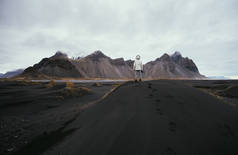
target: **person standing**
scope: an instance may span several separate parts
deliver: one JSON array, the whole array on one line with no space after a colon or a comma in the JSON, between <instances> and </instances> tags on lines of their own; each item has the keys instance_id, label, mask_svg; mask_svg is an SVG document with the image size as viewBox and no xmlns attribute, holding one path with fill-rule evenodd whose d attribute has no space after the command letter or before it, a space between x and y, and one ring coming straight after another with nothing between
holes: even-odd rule
<instances>
[{"instance_id":1,"label":"person standing","mask_svg":"<svg viewBox=\"0 0 238 155\"><path fill-rule=\"evenodd\" d=\"M142 81L143 65L142 62L140 58L140 55L137 55L133 65L133 69L135 72L135 82L137 82L138 78L138 73L139 75L139 81Z\"/></svg>"}]
</instances>

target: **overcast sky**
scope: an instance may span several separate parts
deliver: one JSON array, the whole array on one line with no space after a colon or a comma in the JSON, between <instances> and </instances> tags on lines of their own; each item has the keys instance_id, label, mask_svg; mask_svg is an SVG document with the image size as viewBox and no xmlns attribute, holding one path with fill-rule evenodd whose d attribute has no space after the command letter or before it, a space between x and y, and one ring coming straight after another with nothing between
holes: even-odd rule
<instances>
[{"instance_id":1,"label":"overcast sky","mask_svg":"<svg viewBox=\"0 0 238 155\"><path fill-rule=\"evenodd\" d=\"M209 76L213 75L238 76L238 0L135 0L30 0L0 0L0 72L4 72L20 68L24 68L39 62L42 58L51 56L58 50L65 52L70 56L85 56L96 50L101 50L107 55L113 58L122 57L126 59L134 59L136 54L141 54L144 63L153 60L165 53L171 54L175 51L180 51L183 56L193 59L202 74Z\"/></svg>"}]
</instances>

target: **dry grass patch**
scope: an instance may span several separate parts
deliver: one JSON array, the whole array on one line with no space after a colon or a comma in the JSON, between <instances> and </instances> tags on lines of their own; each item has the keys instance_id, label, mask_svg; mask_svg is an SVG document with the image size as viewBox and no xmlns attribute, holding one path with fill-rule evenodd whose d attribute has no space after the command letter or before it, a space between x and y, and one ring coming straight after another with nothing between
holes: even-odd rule
<instances>
[{"instance_id":1,"label":"dry grass patch","mask_svg":"<svg viewBox=\"0 0 238 155\"><path fill-rule=\"evenodd\" d=\"M233 103L236 103L236 101L230 99L234 98L238 98L237 91L238 93L238 86L229 86L225 85L227 86L221 85L223 86L213 86L209 88L205 87L196 87L194 88L198 88L204 92L207 93L212 96L224 102L225 103L230 104L230 105L235 107L238 105Z\"/></svg>"},{"instance_id":2,"label":"dry grass patch","mask_svg":"<svg viewBox=\"0 0 238 155\"><path fill-rule=\"evenodd\" d=\"M74 88L67 87L63 90L62 94L63 93L62 95L68 97L77 97L87 95L92 93L91 89L90 89L86 87L82 87Z\"/></svg>"},{"instance_id":3,"label":"dry grass patch","mask_svg":"<svg viewBox=\"0 0 238 155\"><path fill-rule=\"evenodd\" d=\"M63 96L70 97L77 97L87 95L92 93L92 90L88 88L85 86L76 87L74 83L69 81L68 82L67 80L65 89L63 89L62 94Z\"/></svg>"},{"instance_id":4,"label":"dry grass patch","mask_svg":"<svg viewBox=\"0 0 238 155\"><path fill-rule=\"evenodd\" d=\"M31 84L34 85L40 85L41 83L42 82L38 82L32 81Z\"/></svg>"},{"instance_id":5,"label":"dry grass patch","mask_svg":"<svg viewBox=\"0 0 238 155\"><path fill-rule=\"evenodd\" d=\"M67 81L66 84L66 88L70 89L71 88L75 88L75 86L73 82Z\"/></svg>"},{"instance_id":6,"label":"dry grass patch","mask_svg":"<svg viewBox=\"0 0 238 155\"><path fill-rule=\"evenodd\" d=\"M47 88L51 88L55 86L56 84L54 80L50 80L50 81L46 86Z\"/></svg>"},{"instance_id":7,"label":"dry grass patch","mask_svg":"<svg viewBox=\"0 0 238 155\"><path fill-rule=\"evenodd\" d=\"M220 90L216 92L217 95L225 97L234 98L238 98L238 85L232 85L234 86L230 86L223 90Z\"/></svg>"},{"instance_id":8,"label":"dry grass patch","mask_svg":"<svg viewBox=\"0 0 238 155\"><path fill-rule=\"evenodd\" d=\"M103 86L101 85L103 84L97 82L92 85L92 86L99 87Z\"/></svg>"},{"instance_id":9,"label":"dry grass patch","mask_svg":"<svg viewBox=\"0 0 238 155\"><path fill-rule=\"evenodd\" d=\"M117 84L113 84L114 89L116 87L118 87L122 84L115 83Z\"/></svg>"}]
</instances>

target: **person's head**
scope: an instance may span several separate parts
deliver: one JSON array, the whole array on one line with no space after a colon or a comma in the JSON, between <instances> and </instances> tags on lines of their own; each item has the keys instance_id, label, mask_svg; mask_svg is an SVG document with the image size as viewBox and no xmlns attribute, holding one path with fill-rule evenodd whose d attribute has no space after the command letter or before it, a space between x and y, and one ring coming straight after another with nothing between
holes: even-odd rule
<instances>
[{"instance_id":1,"label":"person's head","mask_svg":"<svg viewBox=\"0 0 238 155\"><path fill-rule=\"evenodd\" d=\"M138 60L140 60L140 55L137 55L136 58Z\"/></svg>"}]
</instances>

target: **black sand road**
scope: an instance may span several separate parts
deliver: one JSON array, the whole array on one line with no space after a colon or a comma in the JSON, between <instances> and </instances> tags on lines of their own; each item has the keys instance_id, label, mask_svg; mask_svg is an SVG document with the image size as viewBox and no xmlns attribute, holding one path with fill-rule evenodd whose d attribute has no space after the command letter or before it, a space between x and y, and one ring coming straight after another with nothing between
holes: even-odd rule
<instances>
[{"instance_id":1,"label":"black sand road","mask_svg":"<svg viewBox=\"0 0 238 155\"><path fill-rule=\"evenodd\" d=\"M207 155L233 155L238 154L238 81L234 80L160 80L158 81L149 81L140 83L128 82L118 87L117 82L96 84L92 83L76 83L70 89L66 89L67 83L55 83L52 87L48 87L48 83L38 83L23 81L0 81L0 154L29 155L53 155L57 154L70 155L89 155L140 154L154 154L165 155L170 154Z\"/></svg>"},{"instance_id":2,"label":"black sand road","mask_svg":"<svg viewBox=\"0 0 238 155\"><path fill-rule=\"evenodd\" d=\"M131 155L148 154L168 155L166 154L213 155L233 155L238 154L238 115L237 106L232 106L223 102L215 97L208 94L198 89L188 85L185 81L170 81L163 80L159 81L144 82L137 84L129 82L123 85L98 104L90 107L81 112L77 119L70 123L67 127L63 129L65 131L74 130L74 132L43 153L46 155L64 154L71 155L102 155L106 154L113 155L117 154L120 155L127 154Z\"/></svg>"}]
</instances>

